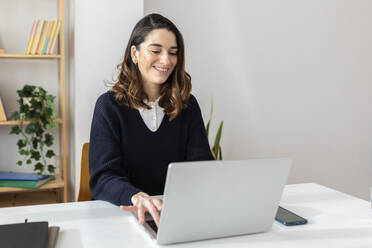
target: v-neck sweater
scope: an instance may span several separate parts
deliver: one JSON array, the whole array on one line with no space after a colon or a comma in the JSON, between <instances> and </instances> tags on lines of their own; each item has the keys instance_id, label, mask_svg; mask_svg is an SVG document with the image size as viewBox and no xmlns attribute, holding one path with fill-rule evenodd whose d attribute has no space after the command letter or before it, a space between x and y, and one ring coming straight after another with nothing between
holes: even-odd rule
<instances>
[{"instance_id":1,"label":"v-neck sweater","mask_svg":"<svg viewBox=\"0 0 372 248\"><path fill-rule=\"evenodd\" d=\"M157 131L153 132L146 126L138 110L127 106L120 105L115 101L113 92L109 91L100 96L96 103L91 128L89 154L90 188L93 198L108 201L116 205L131 205L131 197L135 194L142 191L150 195L163 195L167 170L169 163L174 162L190 161L213 160L200 109L195 97L190 95L188 107L182 110L176 118L170 121L167 115L165 115Z\"/></svg>"}]
</instances>

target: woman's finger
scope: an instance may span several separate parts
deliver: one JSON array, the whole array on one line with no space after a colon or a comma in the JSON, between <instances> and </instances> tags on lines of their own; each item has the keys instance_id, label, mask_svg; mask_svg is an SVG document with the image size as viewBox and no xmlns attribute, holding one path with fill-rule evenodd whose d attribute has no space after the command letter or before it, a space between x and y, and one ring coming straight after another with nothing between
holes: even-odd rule
<instances>
[{"instance_id":1,"label":"woman's finger","mask_svg":"<svg viewBox=\"0 0 372 248\"><path fill-rule=\"evenodd\" d=\"M136 212L137 208L136 206L129 206L121 205L120 208L121 210L134 212L135 210Z\"/></svg>"},{"instance_id":2,"label":"woman's finger","mask_svg":"<svg viewBox=\"0 0 372 248\"><path fill-rule=\"evenodd\" d=\"M161 211L162 207L162 200L155 198L152 199L152 200L155 206L159 212Z\"/></svg>"},{"instance_id":3,"label":"woman's finger","mask_svg":"<svg viewBox=\"0 0 372 248\"><path fill-rule=\"evenodd\" d=\"M138 209L137 214L138 220L141 225L143 225L145 221L145 209L143 205L141 206L139 206Z\"/></svg>"},{"instance_id":4,"label":"woman's finger","mask_svg":"<svg viewBox=\"0 0 372 248\"><path fill-rule=\"evenodd\" d=\"M159 225L159 221L160 217L159 213L157 209L153 203L153 202L149 200L150 201L146 201L146 205L145 205L148 211L151 215L157 226Z\"/></svg>"}]
</instances>

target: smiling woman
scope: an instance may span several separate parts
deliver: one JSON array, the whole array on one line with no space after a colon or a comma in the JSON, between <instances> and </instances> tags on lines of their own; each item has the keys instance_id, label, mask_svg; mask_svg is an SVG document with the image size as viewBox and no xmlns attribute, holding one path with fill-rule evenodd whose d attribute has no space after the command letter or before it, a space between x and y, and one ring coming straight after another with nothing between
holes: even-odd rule
<instances>
[{"instance_id":1,"label":"smiling woman","mask_svg":"<svg viewBox=\"0 0 372 248\"><path fill-rule=\"evenodd\" d=\"M190 94L191 88L191 77L185 70L184 42L181 34L175 25L168 19L158 14L150 14L141 19L134 28L127 45L122 63L118 65L118 76L114 85L109 91L101 95L97 101L94 112L91 130L89 151L90 181L90 189L94 199L106 200L120 206L124 210L136 212L140 223L144 223L144 216L147 211L152 215L157 226L159 221L159 213L162 207L162 201L151 196L163 194L168 164L172 162L209 160L213 160L199 106L194 96Z\"/></svg>"}]
</instances>

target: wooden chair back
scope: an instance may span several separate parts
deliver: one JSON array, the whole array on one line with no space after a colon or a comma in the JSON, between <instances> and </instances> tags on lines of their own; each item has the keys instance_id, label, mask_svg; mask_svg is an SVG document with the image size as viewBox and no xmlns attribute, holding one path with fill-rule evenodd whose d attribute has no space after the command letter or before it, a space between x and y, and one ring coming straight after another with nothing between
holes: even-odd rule
<instances>
[{"instance_id":1,"label":"wooden chair back","mask_svg":"<svg viewBox=\"0 0 372 248\"><path fill-rule=\"evenodd\" d=\"M80 177L79 190L77 200L78 201L88 201L91 199L91 195L89 187L89 181L90 177L89 168L89 142L85 142L82 146L81 155Z\"/></svg>"}]
</instances>

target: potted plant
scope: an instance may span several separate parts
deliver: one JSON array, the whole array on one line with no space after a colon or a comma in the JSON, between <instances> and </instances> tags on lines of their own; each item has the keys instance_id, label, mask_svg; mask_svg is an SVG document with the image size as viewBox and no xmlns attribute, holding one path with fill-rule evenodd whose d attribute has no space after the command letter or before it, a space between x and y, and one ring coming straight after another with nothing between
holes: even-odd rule
<instances>
[{"instance_id":1,"label":"potted plant","mask_svg":"<svg viewBox=\"0 0 372 248\"><path fill-rule=\"evenodd\" d=\"M53 103L56 96L49 94L41 87L30 85L25 85L22 89L17 91L19 98L17 101L19 104L19 111L12 113L10 119L15 120L21 120L20 124L12 127L10 134L14 134L21 135L21 138L17 141L18 151L20 155L24 156L24 161L20 160L16 163L20 166L24 164L34 164L34 169L38 174L42 174L46 171L50 174L54 174L56 167L51 163L47 161L51 160L57 154L50 148L53 144L54 137L46 131L56 127L56 124L54 120L56 113Z\"/></svg>"},{"instance_id":2,"label":"potted plant","mask_svg":"<svg viewBox=\"0 0 372 248\"><path fill-rule=\"evenodd\" d=\"M220 144L221 139L222 135L223 121L221 121L215 137L212 148L211 149L212 154L215 160L222 160L222 150ZM209 131L213 113L213 107L214 109L213 102L213 98L211 101L211 109L209 119L206 126L206 132L209 139Z\"/></svg>"}]
</instances>

